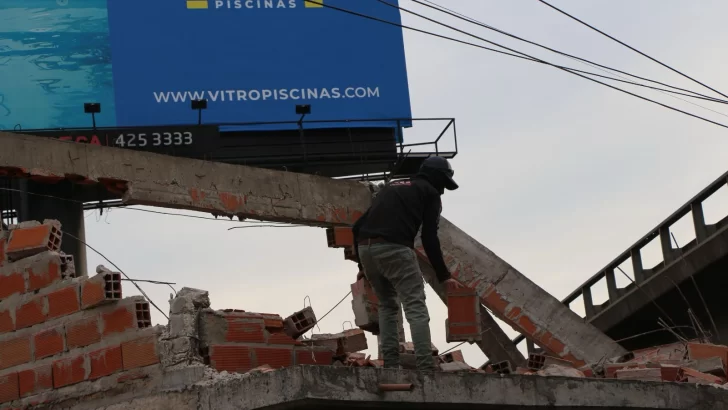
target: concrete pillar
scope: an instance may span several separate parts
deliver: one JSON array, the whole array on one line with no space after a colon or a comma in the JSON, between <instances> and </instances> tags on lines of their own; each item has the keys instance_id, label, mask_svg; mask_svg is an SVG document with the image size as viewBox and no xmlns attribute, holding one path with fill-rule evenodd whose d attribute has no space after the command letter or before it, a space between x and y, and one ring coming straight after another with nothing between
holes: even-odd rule
<instances>
[{"instance_id":1,"label":"concrete pillar","mask_svg":"<svg viewBox=\"0 0 728 410\"><path fill-rule=\"evenodd\" d=\"M37 220L41 222L45 219L56 219L61 223L63 232L75 236L85 243L85 223L83 205L73 200L73 185L67 181L52 185L36 183L32 181L28 181L24 184L27 188L27 192L53 196L58 198L51 198L34 195L23 195L21 210L19 214L20 221ZM64 234L62 241L61 250L67 254L74 256L75 267L77 274L83 275L87 274L86 246L74 238Z\"/></svg>"}]
</instances>

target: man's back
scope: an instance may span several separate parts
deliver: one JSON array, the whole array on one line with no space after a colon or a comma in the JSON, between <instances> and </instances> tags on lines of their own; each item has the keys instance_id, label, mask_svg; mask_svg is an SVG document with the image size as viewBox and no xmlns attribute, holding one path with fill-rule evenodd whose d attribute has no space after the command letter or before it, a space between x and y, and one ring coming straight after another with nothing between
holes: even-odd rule
<instances>
[{"instance_id":1,"label":"man's back","mask_svg":"<svg viewBox=\"0 0 728 410\"><path fill-rule=\"evenodd\" d=\"M425 178L414 178L406 181L396 181L382 189L374 199L370 208L358 227L358 236L360 240L372 238L381 238L393 243L400 244L412 248L414 247L414 240L422 223L425 212L428 207L435 207L438 215L440 211L440 194Z\"/></svg>"}]
</instances>

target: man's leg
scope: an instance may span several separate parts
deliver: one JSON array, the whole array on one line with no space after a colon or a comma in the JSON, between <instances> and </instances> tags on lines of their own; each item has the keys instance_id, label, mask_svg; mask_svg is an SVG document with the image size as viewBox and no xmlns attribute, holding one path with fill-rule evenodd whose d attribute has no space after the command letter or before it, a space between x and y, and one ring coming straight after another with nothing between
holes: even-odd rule
<instances>
[{"instance_id":1,"label":"man's leg","mask_svg":"<svg viewBox=\"0 0 728 410\"><path fill-rule=\"evenodd\" d=\"M410 325L417 363L418 370L436 370L432 355L431 338L429 323L430 319L425 296L424 281L414 251L404 246L387 244L387 251L381 253L378 262L383 275L394 287L399 298L403 305L406 318Z\"/></svg>"},{"instance_id":2,"label":"man's leg","mask_svg":"<svg viewBox=\"0 0 728 410\"><path fill-rule=\"evenodd\" d=\"M359 246L359 254L365 274L371 285L374 292L379 300L379 310L380 346L385 368L399 368L400 364L399 357L399 346L397 317L399 308L396 291L390 282L383 276L380 268L381 264L377 255L380 244L375 244L368 246Z\"/></svg>"}]
</instances>

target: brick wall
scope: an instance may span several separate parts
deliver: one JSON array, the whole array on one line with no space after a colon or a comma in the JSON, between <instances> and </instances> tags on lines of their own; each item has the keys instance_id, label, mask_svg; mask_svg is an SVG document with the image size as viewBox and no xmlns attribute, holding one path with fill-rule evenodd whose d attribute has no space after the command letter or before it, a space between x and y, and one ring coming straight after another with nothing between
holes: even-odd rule
<instances>
[{"instance_id":1,"label":"brick wall","mask_svg":"<svg viewBox=\"0 0 728 410\"><path fill-rule=\"evenodd\" d=\"M61 234L60 225L57 221L47 221L42 224L35 222L21 224L6 232L0 232L0 408L6 407L25 408L69 397L69 390L57 391L82 383L90 383L115 375L120 379L112 381L123 383L125 373L156 365L160 362L157 344L160 329L151 327L149 304L141 297L122 298L121 275L99 267L98 274L91 278L84 276L76 277L72 257L60 253Z\"/></svg>"}]
</instances>

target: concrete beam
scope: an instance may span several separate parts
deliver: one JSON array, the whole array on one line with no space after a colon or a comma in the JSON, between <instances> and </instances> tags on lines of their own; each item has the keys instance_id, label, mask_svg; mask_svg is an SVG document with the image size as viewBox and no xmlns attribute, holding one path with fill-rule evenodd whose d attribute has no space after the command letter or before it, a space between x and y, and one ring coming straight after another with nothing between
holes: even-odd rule
<instances>
[{"instance_id":1,"label":"concrete beam","mask_svg":"<svg viewBox=\"0 0 728 410\"><path fill-rule=\"evenodd\" d=\"M561 409L577 410L658 409L685 410L728 410L728 390L707 385L592 379L511 375L504 376L473 373L425 373L413 371L369 368L343 368L327 366L297 366L276 371L250 376L234 375L218 376L197 384L128 402L117 401L108 409L127 410L146 408L173 408L181 410L228 410L337 409L351 407L362 409L428 409L432 410L460 408L490 410ZM414 384L413 391L382 392L379 388L379 383ZM88 400L77 408L92 408Z\"/></svg>"},{"instance_id":2,"label":"concrete beam","mask_svg":"<svg viewBox=\"0 0 728 410\"><path fill-rule=\"evenodd\" d=\"M303 223L313 225L352 224L370 204L371 193L365 184L310 175L204 161L115 148L61 141L31 136L0 132L0 174L10 172L19 177L44 178L51 181L68 177L84 184L100 183L118 189L125 203L183 209L262 220Z\"/></svg>"},{"instance_id":3,"label":"concrete beam","mask_svg":"<svg viewBox=\"0 0 728 410\"><path fill-rule=\"evenodd\" d=\"M481 326L483 330L482 340L476 343L483 353L487 356L490 361L494 363L508 360L512 363L513 367L521 366L525 367L526 359L511 340L486 309L481 304ZM427 259L423 255L418 255L418 261L423 275L428 283L442 301L443 303L447 303L446 288L437 281L434 270Z\"/></svg>"},{"instance_id":4,"label":"concrete beam","mask_svg":"<svg viewBox=\"0 0 728 410\"><path fill-rule=\"evenodd\" d=\"M627 351L595 327L587 323L583 319L492 252L444 218L440 219L439 236L446 262L454 276L463 284L477 291L483 304L489 308L496 316L551 353L578 365L624 355ZM426 258L419 237L415 246L420 257Z\"/></svg>"}]
</instances>

